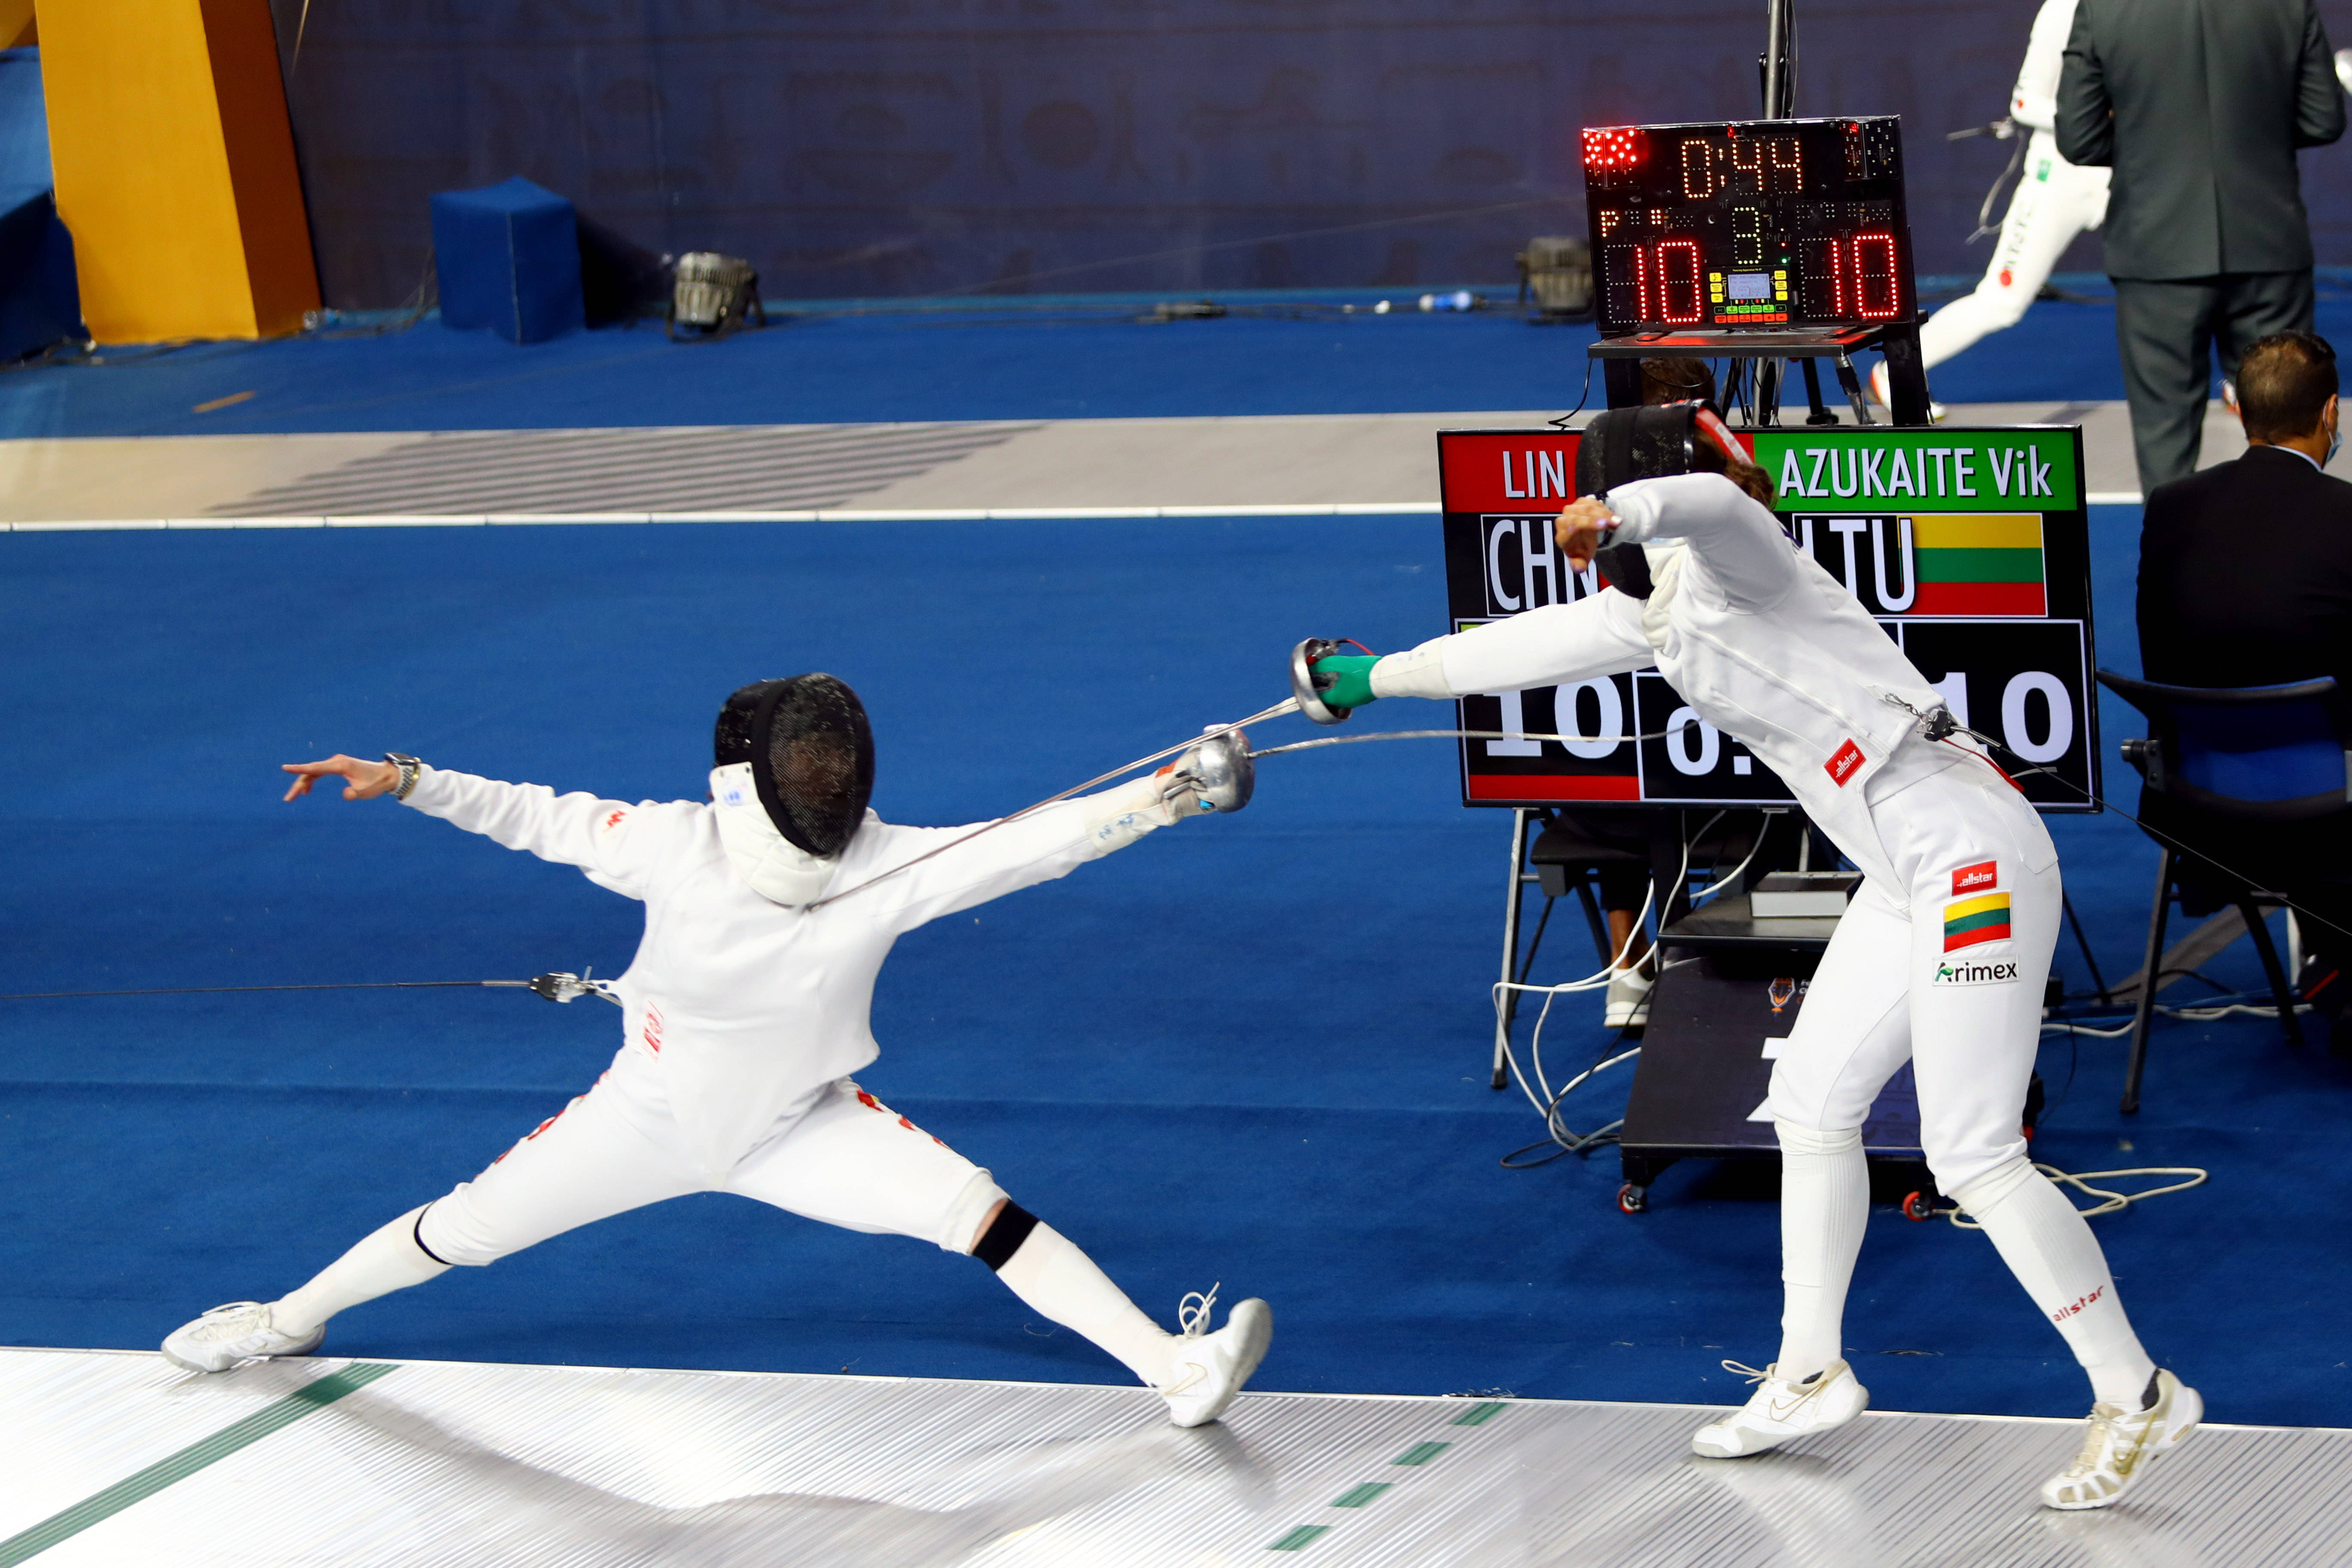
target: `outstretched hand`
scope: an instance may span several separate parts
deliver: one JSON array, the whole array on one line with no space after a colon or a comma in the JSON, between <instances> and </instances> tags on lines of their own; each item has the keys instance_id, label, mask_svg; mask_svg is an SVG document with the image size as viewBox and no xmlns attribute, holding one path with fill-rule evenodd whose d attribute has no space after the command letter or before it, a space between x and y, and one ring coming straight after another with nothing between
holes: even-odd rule
<instances>
[{"instance_id":1,"label":"outstretched hand","mask_svg":"<svg viewBox=\"0 0 2352 1568\"><path fill-rule=\"evenodd\" d=\"M1602 542L1603 530L1619 521L1602 501L1590 497L1576 500L1559 513L1555 525L1555 541L1575 570L1582 571L1591 564L1594 553Z\"/></svg>"},{"instance_id":2,"label":"outstretched hand","mask_svg":"<svg viewBox=\"0 0 2352 1568\"><path fill-rule=\"evenodd\" d=\"M352 801L373 798L387 794L398 785L401 771L394 764L340 754L325 760L296 764L282 764L283 771L297 775L283 798L288 803L310 793L318 779L332 775L343 776L347 782L341 796Z\"/></svg>"}]
</instances>

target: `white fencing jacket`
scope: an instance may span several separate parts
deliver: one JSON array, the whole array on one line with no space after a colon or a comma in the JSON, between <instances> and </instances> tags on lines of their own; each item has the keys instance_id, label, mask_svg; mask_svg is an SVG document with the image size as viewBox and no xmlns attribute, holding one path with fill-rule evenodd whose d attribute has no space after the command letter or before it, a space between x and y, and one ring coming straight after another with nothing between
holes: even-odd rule
<instances>
[{"instance_id":1,"label":"white fencing jacket","mask_svg":"<svg viewBox=\"0 0 2352 1568\"><path fill-rule=\"evenodd\" d=\"M1857 868L1901 899L1908 898L1873 825L1864 789L1916 727L1915 718L1885 700L1890 694L1925 712L1943 700L1855 597L1788 539L1773 514L1721 475L1694 474L1639 481L1611 489L1607 503L1621 520L1616 540L1643 543L1655 586L1646 601L1610 589L1575 603L1550 605L1425 644L1377 664L1370 679L1376 695L1457 696L1579 682L1654 665L1702 719L1742 742L1787 783L1801 807ZM1904 773L1919 775L1966 761L1956 748L1917 745L1906 750Z\"/></svg>"},{"instance_id":2,"label":"white fencing jacket","mask_svg":"<svg viewBox=\"0 0 2352 1568\"><path fill-rule=\"evenodd\" d=\"M640 1051L658 1064L673 1114L713 1173L728 1171L763 1140L783 1112L816 1087L858 1070L879 1056L869 1023L877 971L898 936L929 921L1066 874L1157 826L1147 813L1106 811L1104 802L1158 797L1152 783L1062 804L973 839L873 887L809 910L769 901L740 879L720 841L711 805L688 801L629 804L425 767L405 805L543 859L580 867L592 881L646 904L646 931L632 964L613 984L625 1005L625 1051ZM841 892L972 830L891 826L870 811L840 856L828 891Z\"/></svg>"}]
</instances>

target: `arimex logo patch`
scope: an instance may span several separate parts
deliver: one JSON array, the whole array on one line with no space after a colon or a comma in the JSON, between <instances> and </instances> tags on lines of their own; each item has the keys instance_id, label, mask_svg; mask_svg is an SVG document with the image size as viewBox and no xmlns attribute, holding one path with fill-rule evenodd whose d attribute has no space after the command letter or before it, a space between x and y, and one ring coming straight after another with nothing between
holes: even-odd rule
<instances>
[{"instance_id":1,"label":"arimex logo patch","mask_svg":"<svg viewBox=\"0 0 2352 1568\"><path fill-rule=\"evenodd\" d=\"M2019 979L2019 964L2016 961L1976 962L1948 960L1939 964L1934 977L1934 984L1967 986L2010 983Z\"/></svg>"}]
</instances>

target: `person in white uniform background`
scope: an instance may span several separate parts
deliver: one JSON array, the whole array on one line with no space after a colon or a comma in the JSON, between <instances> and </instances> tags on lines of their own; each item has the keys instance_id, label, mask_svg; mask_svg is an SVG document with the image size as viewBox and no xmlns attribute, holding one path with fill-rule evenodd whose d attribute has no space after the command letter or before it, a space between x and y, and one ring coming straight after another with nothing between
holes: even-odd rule
<instances>
[{"instance_id":1,"label":"person in white uniform background","mask_svg":"<svg viewBox=\"0 0 2352 1568\"><path fill-rule=\"evenodd\" d=\"M290 802L322 778L341 776L347 801L385 796L543 859L577 866L595 883L646 904L646 931L632 964L608 989L624 1008L624 1045L597 1083L446 1196L400 1215L279 1300L218 1307L170 1335L163 1353L189 1371L224 1372L246 1359L310 1353L336 1313L458 1265L481 1266L602 1217L698 1191L730 1191L843 1228L919 1237L981 1258L1031 1309L1095 1342L1166 1398L1172 1421L1189 1426L1214 1420L1260 1362L1271 1335L1271 1314L1263 1300L1242 1301L1221 1331L1207 1332L1215 1290L1180 1306L1181 1334L1157 1327L1072 1243L1017 1205L980 1168L881 1103L849 1077L878 1057L868 1017L877 972L898 937L929 921L1065 874L1188 815L1246 804L1230 772L1245 742L1208 739L1160 773L985 830L891 826L870 810L874 745L863 706L845 682L818 674L754 683L731 696L719 718L709 802L625 803L480 778L395 754L380 763L343 756L288 766Z\"/></svg>"},{"instance_id":2,"label":"person in white uniform background","mask_svg":"<svg viewBox=\"0 0 2352 1568\"><path fill-rule=\"evenodd\" d=\"M2105 218L2109 193L2109 169L2072 164L2058 153L2053 132L2056 91L2077 0L2044 0L2031 28L2028 48L2011 99L2009 120L2030 134L2020 169L2020 176L1982 279L1973 291L1937 309L1919 329L1922 363L1930 370L1991 333L2016 325L2047 281L2058 260L2078 235L2099 227ZM1884 363L1872 370L1873 393L1881 405L1891 404Z\"/></svg>"},{"instance_id":3,"label":"person in white uniform background","mask_svg":"<svg viewBox=\"0 0 2352 1568\"><path fill-rule=\"evenodd\" d=\"M2200 1395L2150 1361L2129 1325L2099 1246L2077 1209L2028 1162L2020 1125L2039 1043L2042 993L2061 918L2061 887L2053 845L2032 805L1982 752L1928 734L1941 699L1853 595L1790 541L1768 504L1771 488L1706 405L1609 410L1583 434L1576 502L1559 515L1558 542L1579 569L1598 557L1610 588L1384 657L1336 656L1316 663L1327 703L1351 708L1384 696L1439 699L1585 681L1654 665L1685 702L1775 770L1808 816L1866 878L1829 944L1772 1077L1769 1103L1781 1151L1784 1313L1779 1355L1760 1373L1726 1363L1760 1384L1747 1406L1699 1429L1693 1447L1712 1458L1754 1454L1852 1420L1868 1401L1843 1352L1842 1312L1864 1230L1869 1184L1860 1130L1879 1090L1907 1058L1915 1068L1924 1153L1940 1188L1972 1215L2091 1377L2095 1404L2078 1458L2041 1489L2046 1507L2098 1509L2119 1500L2149 1457L2187 1437L2202 1414ZM1632 422L1632 439L1612 443L1612 422Z\"/></svg>"}]
</instances>

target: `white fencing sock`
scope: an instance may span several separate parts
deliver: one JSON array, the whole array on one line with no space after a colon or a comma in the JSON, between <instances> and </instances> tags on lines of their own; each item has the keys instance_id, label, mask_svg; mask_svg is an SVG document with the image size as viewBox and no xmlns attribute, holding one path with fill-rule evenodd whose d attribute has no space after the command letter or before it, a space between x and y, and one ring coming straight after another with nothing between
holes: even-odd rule
<instances>
[{"instance_id":1,"label":"white fencing sock","mask_svg":"<svg viewBox=\"0 0 2352 1568\"><path fill-rule=\"evenodd\" d=\"M367 1236L310 1281L272 1304L271 1323L280 1332L299 1335L320 1325L343 1310L395 1290L429 1280L451 1267L427 1255L415 1235L424 1205Z\"/></svg>"},{"instance_id":2,"label":"white fencing sock","mask_svg":"<svg viewBox=\"0 0 2352 1568\"><path fill-rule=\"evenodd\" d=\"M1010 1202L973 1250L1019 1299L1050 1321L1078 1332L1122 1362L1146 1384L1157 1387L1167 1383L1177 1338L1158 1327L1076 1245Z\"/></svg>"},{"instance_id":3,"label":"white fencing sock","mask_svg":"<svg viewBox=\"0 0 2352 1568\"><path fill-rule=\"evenodd\" d=\"M2092 1382L2095 1400L2131 1411L2140 1409L2156 1368L2139 1342L2120 1304L2103 1252L2078 1208L2021 1155L1949 1194L1979 1224L2016 1278L2063 1337Z\"/></svg>"},{"instance_id":4,"label":"white fencing sock","mask_svg":"<svg viewBox=\"0 0 2352 1568\"><path fill-rule=\"evenodd\" d=\"M1783 1338L1776 1363L1778 1376L1800 1382L1823 1370L1843 1355L1843 1310L1865 1227L1868 1205L1868 1173L1859 1128L1823 1132L1777 1118L1774 1124L1782 1157L1781 1217L1784 1290Z\"/></svg>"}]
</instances>

